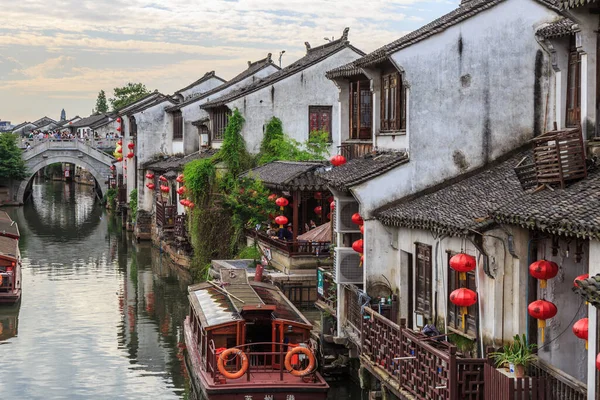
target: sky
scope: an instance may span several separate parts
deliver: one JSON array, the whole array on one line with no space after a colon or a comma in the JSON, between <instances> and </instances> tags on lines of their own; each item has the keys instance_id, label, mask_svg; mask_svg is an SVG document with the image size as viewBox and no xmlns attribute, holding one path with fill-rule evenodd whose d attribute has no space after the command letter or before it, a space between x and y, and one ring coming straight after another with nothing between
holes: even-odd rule
<instances>
[{"instance_id":1,"label":"sky","mask_svg":"<svg viewBox=\"0 0 600 400\"><path fill-rule=\"evenodd\" d=\"M283 49L282 66L290 64L305 54L304 42L308 41L314 47L325 43L325 38L340 37L344 28L350 27L349 40L354 45L367 53L412 31L457 7L460 0L49 0L0 0L2 12L0 28L0 120L9 120L15 125L25 121L33 121L43 116L59 119L61 109L65 108L68 117L89 115L94 108L98 92L104 89L110 99L115 88L130 82L143 82L148 89L170 94L213 70L222 78L229 79L247 67L247 61L261 59L271 52L276 63Z\"/></svg>"}]
</instances>

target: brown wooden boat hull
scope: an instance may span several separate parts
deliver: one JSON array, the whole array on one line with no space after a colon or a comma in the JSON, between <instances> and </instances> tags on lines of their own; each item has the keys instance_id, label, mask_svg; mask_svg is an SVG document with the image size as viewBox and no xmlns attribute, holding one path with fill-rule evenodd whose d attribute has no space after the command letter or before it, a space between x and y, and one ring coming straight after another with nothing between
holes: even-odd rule
<instances>
[{"instance_id":1,"label":"brown wooden boat hull","mask_svg":"<svg viewBox=\"0 0 600 400\"><path fill-rule=\"evenodd\" d=\"M21 289L19 289L15 292L7 293L0 293L0 304L14 304L16 303L20 300L21 296Z\"/></svg>"}]
</instances>

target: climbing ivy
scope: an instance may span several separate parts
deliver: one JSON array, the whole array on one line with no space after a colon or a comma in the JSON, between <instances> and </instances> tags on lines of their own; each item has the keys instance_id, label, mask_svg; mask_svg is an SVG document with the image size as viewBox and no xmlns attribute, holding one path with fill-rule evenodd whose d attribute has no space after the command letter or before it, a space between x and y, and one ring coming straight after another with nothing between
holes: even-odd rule
<instances>
[{"instance_id":1,"label":"climbing ivy","mask_svg":"<svg viewBox=\"0 0 600 400\"><path fill-rule=\"evenodd\" d=\"M138 208L138 193L137 189L133 189L130 194L130 200L129 205L130 211L131 221L135 223L136 219Z\"/></svg>"},{"instance_id":2,"label":"climbing ivy","mask_svg":"<svg viewBox=\"0 0 600 400\"><path fill-rule=\"evenodd\" d=\"M258 164L261 165L275 161L301 161L322 160L328 155L329 139L329 134L324 131L312 131L307 142L301 143L291 138L284 133L281 120L274 116L269 122L265 128L265 132L258 157Z\"/></svg>"},{"instance_id":3,"label":"climbing ivy","mask_svg":"<svg viewBox=\"0 0 600 400\"><path fill-rule=\"evenodd\" d=\"M222 147L216 157L219 160L224 162L227 168L228 173L236 177L242 172L253 167L252 158L246 148L244 139L241 133L242 128L245 121L238 109L235 109L230 117L224 134Z\"/></svg>"},{"instance_id":4,"label":"climbing ivy","mask_svg":"<svg viewBox=\"0 0 600 400\"><path fill-rule=\"evenodd\" d=\"M188 194L199 207L200 208L206 205L210 198L216 178L216 172L215 161L211 158L196 160L186 164L184 168L185 184Z\"/></svg>"}]
</instances>

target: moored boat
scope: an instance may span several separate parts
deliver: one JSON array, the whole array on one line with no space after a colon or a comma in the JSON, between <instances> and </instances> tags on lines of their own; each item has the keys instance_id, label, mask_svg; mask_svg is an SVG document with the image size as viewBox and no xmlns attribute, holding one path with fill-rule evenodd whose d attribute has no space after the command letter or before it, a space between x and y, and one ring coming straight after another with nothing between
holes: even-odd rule
<instances>
[{"instance_id":1,"label":"moored boat","mask_svg":"<svg viewBox=\"0 0 600 400\"><path fill-rule=\"evenodd\" d=\"M208 400L325 400L329 389L328 385L316 369L315 355L310 347L310 331L313 327L276 286L260 282L248 282L245 269L223 269L221 273L221 285L206 281L189 287L190 312L184 323L186 349L186 363L194 390Z\"/></svg>"},{"instance_id":2,"label":"moored boat","mask_svg":"<svg viewBox=\"0 0 600 400\"><path fill-rule=\"evenodd\" d=\"M0 210L0 303L4 303L13 304L20 300L21 292L21 258L18 244L20 236L17 224L10 218L6 212Z\"/></svg>"}]
</instances>

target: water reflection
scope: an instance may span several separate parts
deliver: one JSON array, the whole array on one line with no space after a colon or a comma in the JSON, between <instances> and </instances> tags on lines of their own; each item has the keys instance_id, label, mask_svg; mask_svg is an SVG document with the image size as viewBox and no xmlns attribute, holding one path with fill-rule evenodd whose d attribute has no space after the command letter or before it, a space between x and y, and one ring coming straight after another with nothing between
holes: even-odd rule
<instances>
[{"instance_id":1,"label":"water reflection","mask_svg":"<svg viewBox=\"0 0 600 400\"><path fill-rule=\"evenodd\" d=\"M18 335L18 318L20 306L20 302L15 305L7 306L3 306L0 310L0 345L8 343L7 340Z\"/></svg>"}]
</instances>

